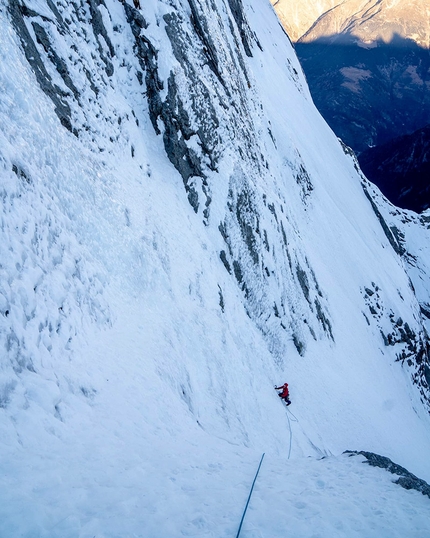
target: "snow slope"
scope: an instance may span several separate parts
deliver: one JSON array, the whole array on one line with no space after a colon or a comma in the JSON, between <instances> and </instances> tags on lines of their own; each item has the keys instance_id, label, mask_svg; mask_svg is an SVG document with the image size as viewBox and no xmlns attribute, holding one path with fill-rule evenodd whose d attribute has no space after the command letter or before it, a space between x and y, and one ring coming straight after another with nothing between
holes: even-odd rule
<instances>
[{"instance_id":1,"label":"snow slope","mask_svg":"<svg viewBox=\"0 0 430 538\"><path fill-rule=\"evenodd\" d=\"M348 448L382 453L421 477L430 480L427 335L419 302L426 301L426 284L417 301L398 240L384 228L363 188L355 161L341 145L314 108L297 61L269 3L257 6L239 2L144 2L140 11L119 2L67 4L33 0L0 7L0 137L2 225L0 287L2 495L0 536L231 536L236 529L261 452L267 453L243 536L280 536L288 528L303 536L345 536L423 536L429 531L429 499L391 484L391 476L340 454ZM286 380L290 383L295 416L288 414L272 387ZM385 495L387 500L376 510L367 507Z\"/></svg>"}]
</instances>

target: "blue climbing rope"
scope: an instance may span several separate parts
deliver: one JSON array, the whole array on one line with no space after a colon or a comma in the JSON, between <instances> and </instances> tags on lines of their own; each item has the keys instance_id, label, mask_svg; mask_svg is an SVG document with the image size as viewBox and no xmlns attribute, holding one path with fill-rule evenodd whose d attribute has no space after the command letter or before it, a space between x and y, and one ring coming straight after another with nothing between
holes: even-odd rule
<instances>
[{"instance_id":1,"label":"blue climbing rope","mask_svg":"<svg viewBox=\"0 0 430 538\"><path fill-rule=\"evenodd\" d=\"M248 506L251 498L255 483L259 473L265 453L263 453L260 462L255 476L251 487L247 502L242 516L236 538L239 538L242 526Z\"/></svg>"}]
</instances>

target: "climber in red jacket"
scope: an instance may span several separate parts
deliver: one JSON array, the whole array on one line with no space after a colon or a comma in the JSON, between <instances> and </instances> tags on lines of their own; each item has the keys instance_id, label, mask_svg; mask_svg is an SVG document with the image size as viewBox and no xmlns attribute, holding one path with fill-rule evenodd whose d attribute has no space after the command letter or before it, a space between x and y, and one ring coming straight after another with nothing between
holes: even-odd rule
<instances>
[{"instance_id":1,"label":"climber in red jacket","mask_svg":"<svg viewBox=\"0 0 430 538\"><path fill-rule=\"evenodd\" d=\"M286 403L287 406L291 404L291 402L289 398L289 394L288 383L284 383L285 384L279 387L274 386L275 390L282 390L282 392L277 394L279 395L278 396L283 399Z\"/></svg>"}]
</instances>

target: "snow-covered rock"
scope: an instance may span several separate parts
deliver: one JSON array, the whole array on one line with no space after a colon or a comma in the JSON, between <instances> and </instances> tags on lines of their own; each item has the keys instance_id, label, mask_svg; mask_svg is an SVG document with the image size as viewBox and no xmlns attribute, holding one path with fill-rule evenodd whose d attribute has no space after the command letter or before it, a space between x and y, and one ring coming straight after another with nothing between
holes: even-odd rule
<instances>
[{"instance_id":1,"label":"snow-covered rock","mask_svg":"<svg viewBox=\"0 0 430 538\"><path fill-rule=\"evenodd\" d=\"M287 525L278 519L295 498L296 534L311 537L311 529L299 521L302 513L312 514L312 492L297 500L301 486L325 490L315 521L323 519L322 536L333 536L340 520L359 537L371 529L407 529L411 503L418 515L412 528L427 532L429 501L416 491L408 495L385 477L378 492L391 498L379 513L372 512L356 527L355 492L345 486L345 472L361 477L359 511L368 503L378 472L340 454L347 448L381 453L428 481L430 433L426 318L420 305L429 302L426 266L427 230L415 220L396 233L385 215L394 210L361 175L354 157L335 137L314 107L293 49L268 2L171 0L141 2L12 0L0 9L0 74L1 272L0 291L2 492L0 518L5 536L228 536L237 526L257 460L265 451L268 474L258 490L253 536L282 536ZM287 413L272 387L286 380L290 383L294 409ZM346 499L336 517L329 517L326 510L340 494ZM408 252L417 253L418 276L408 265ZM422 281L421 289L410 285L415 276ZM335 476L335 497L327 483Z\"/></svg>"}]
</instances>

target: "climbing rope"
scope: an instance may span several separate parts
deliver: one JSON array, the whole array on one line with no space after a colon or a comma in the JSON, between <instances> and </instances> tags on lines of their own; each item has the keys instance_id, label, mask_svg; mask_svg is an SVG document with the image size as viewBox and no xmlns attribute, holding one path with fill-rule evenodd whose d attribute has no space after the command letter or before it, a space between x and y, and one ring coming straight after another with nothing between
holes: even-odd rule
<instances>
[{"instance_id":1,"label":"climbing rope","mask_svg":"<svg viewBox=\"0 0 430 538\"><path fill-rule=\"evenodd\" d=\"M290 435L289 441L289 445L288 458L286 459L290 459L291 452L292 446L292 431L290 419L289 413L287 411L287 415L289 430Z\"/></svg>"},{"instance_id":2,"label":"climbing rope","mask_svg":"<svg viewBox=\"0 0 430 538\"><path fill-rule=\"evenodd\" d=\"M251 498L255 483L258 476L265 453L263 453L260 462L255 476L251 487L247 502L242 516L236 538L239 538L242 526L248 506Z\"/></svg>"},{"instance_id":3,"label":"climbing rope","mask_svg":"<svg viewBox=\"0 0 430 538\"><path fill-rule=\"evenodd\" d=\"M287 406L287 416L289 428L290 436L289 444L288 459L290 459L291 452L292 448L292 439L293 435L292 434L291 421L296 422L298 422L298 420L291 411L290 411ZM292 418L290 421L290 414Z\"/></svg>"},{"instance_id":4,"label":"climbing rope","mask_svg":"<svg viewBox=\"0 0 430 538\"><path fill-rule=\"evenodd\" d=\"M298 422L297 416L296 418L295 415L291 412L289 408L287 406L287 411L291 416L292 418L293 416L292 421L294 422Z\"/></svg>"}]
</instances>

